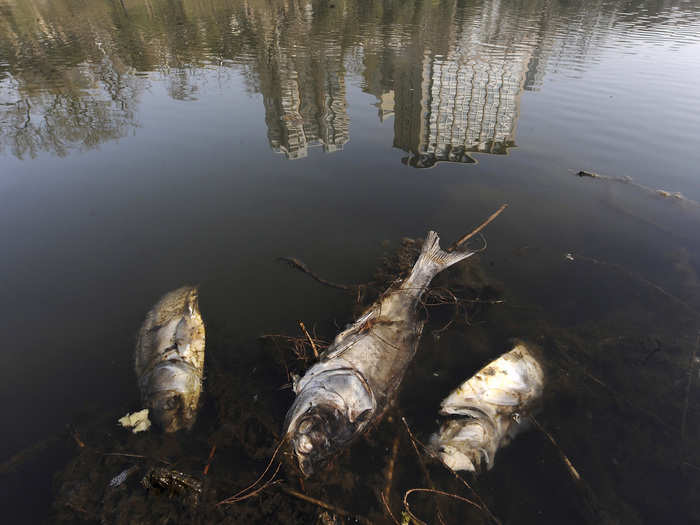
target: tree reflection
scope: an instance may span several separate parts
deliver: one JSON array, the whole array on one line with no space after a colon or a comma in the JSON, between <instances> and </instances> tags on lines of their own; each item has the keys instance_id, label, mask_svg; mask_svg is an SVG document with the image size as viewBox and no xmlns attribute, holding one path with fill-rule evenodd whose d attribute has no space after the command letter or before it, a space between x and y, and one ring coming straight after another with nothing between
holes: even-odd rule
<instances>
[{"instance_id":1,"label":"tree reflection","mask_svg":"<svg viewBox=\"0 0 700 525\"><path fill-rule=\"evenodd\" d=\"M319 0L53 0L15 0L0 5L0 147L23 159L47 151L61 156L124 137L138 128L137 109L150 73L157 72L164 78L170 98L189 101L197 98L204 68L239 66L250 89L262 93L270 146L290 158L304 158L310 146L319 145L327 152L341 150L351 137L346 97L347 72L361 76L363 90L375 96L380 120L394 118L394 146L408 152L403 162L414 167L429 167L440 161L473 162L472 152L505 154L515 143L521 92L539 89L546 72L556 68L577 76L608 38L654 25L674 26L698 20L692 6L679 0L646 1L632 7L620 0L579 3L539 0L494 1L422 0L397 1L337 0L332 4Z\"/></svg>"}]
</instances>

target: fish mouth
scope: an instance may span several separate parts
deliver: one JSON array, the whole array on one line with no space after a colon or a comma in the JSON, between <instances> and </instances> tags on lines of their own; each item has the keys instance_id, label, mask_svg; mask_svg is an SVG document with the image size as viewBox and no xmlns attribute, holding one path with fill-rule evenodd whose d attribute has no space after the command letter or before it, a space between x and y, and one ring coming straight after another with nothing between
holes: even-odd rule
<instances>
[{"instance_id":1,"label":"fish mouth","mask_svg":"<svg viewBox=\"0 0 700 525\"><path fill-rule=\"evenodd\" d=\"M191 367L185 363L171 360L154 367L144 388L144 402L149 409L153 419L157 426L167 433L175 432L181 429L190 429L195 422L199 396L201 389L201 381L198 375L194 373Z\"/></svg>"},{"instance_id":2,"label":"fish mouth","mask_svg":"<svg viewBox=\"0 0 700 525\"><path fill-rule=\"evenodd\" d=\"M321 467L325 465L335 451L334 439L343 425L341 413L333 407L317 405L311 408L298 419L295 427L290 433L291 443L300 469L304 476L308 477Z\"/></svg>"}]
</instances>

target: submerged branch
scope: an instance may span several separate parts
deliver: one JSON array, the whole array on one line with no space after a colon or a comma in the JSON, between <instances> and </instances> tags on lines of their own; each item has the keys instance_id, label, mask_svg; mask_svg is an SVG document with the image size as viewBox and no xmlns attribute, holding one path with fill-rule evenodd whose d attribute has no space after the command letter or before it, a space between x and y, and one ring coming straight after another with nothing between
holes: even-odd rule
<instances>
[{"instance_id":1,"label":"submerged branch","mask_svg":"<svg viewBox=\"0 0 700 525\"><path fill-rule=\"evenodd\" d=\"M277 455L288 438L284 437L280 441L262 474L251 484L234 495L217 503L217 505L220 505L236 503L253 496L259 493L266 488L279 482L274 480L282 464L278 463L277 467L269 480L264 483L259 487L255 488L263 479L274 462Z\"/></svg>"},{"instance_id":2,"label":"submerged branch","mask_svg":"<svg viewBox=\"0 0 700 525\"><path fill-rule=\"evenodd\" d=\"M453 251L462 245L472 237L477 234L482 230L499 215L501 214L508 205L509 204L503 204L499 209L492 214L474 230L461 238L454 243L447 251L452 252Z\"/></svg>"},{"instance_id":3,"label":"submerged branch","mask_svg":"<svg viewBox=\"0 0 700 525\"><path fill-rule=\"evenodd\" d=\"M318 499L301 493L293 489L283 486L282 490L289 495L304 501L308 502L337 514L351 518L364 525L371 525L372 523L369 519L349 512L339 507L330 504Z\"/></svg>"},{"instance_id":4,"label":"submerged branch","mask_svg":"<svg viewBox=\"0 0 700 525\"><path fill-rule=\"evenodd\" d=\"M475 502L467 498L454 494L430 488L415 488L407 490L404 496L403 501L406 512L412 520L421 525L427 525L427 523L420 519L411 512L409 503L408 502L408 496L413 493L420 492L438 495L452 498L464 502L468 503L480 509L481 509L481 506Z\"/></svg>"},{"instance_id":5,"label":"submerged branch","mask_svg":"<svg viewBox=\"0 0 700 525\"><path fill-rule=\"evenodd\" d=\"M492 521L498 525L502 522L492 513L476 490L462 477L453 469L446 464L437 456L424 444L414 436L405 418L403 416L402 419L403 423L416 452L418 453L418 444L427 456L435 460L444 467L472 493L479 502L478 506Z\"/></svg>"},{"instance_id":6,"label":"submerged branch","mask_svg":"<svg viewBox=\"0 0 700 525\"><path fill-rule=\"evenodd\" d=\"M279 261L285 262L293 268L297 269L305 273L318 282L330 287L347 291L355 291L361 287L373 283L368 283L364 285L349 285L332 282L320 276L307 267L308 266L297 258L289 257L277 257Z\"/></svg>"}]
</instances>

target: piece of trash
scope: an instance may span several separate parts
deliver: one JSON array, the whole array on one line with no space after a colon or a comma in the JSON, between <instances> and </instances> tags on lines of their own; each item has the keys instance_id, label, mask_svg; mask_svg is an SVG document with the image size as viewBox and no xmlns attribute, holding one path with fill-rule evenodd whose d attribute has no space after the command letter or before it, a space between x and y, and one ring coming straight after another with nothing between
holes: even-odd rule
<instances>
[{"instance_id":1,"label":"piece of trash","mask_svg":"<svg viewBox=\"0 0 700 525\"><path fill-rule=\"evenodd\" d=\"M124 470L113 478L112 479L109 484L110 487L117 487L124 483L124 482L130 475L139 470L140 467L138 465L134 465L129 468Z\"/></svg>"},{"instance_id":2,"label":"piece of trash","mask_svg":"<svg viewBox=\"0 0 700 525\"><path fill-rule=\"evenodd\" d=\"M663 197L668 198L675 198L680 200L684 200L685 198L681 192L670 192L665 190L659 189L658 188L657 193Z\"/></svg>"},{"instance_id":3,"label":"piece of trash","mask_svg":"<svg viewBox=\"0 0 700 525\"><path fill-rule=\"evenodd\" d=\"M565 255L565 259L570 260L568 261L573 261L574 259L574 257L572 253L568 253L566 254Z\"/></svg>"},{"instance_id":4,"label":"piece of trash","mask_svg":"<svg viewBox=\"0 0 700 525\"><path fill-rule=\"evenodd\" d=\"M129 414L127 414L117 421L125 428L131 428L133 433L136 433L146 431L151 427L151 423L149 419L149 409L143 409L143 410Z\"/></svg>"},{"instance_id":5,"label":"piece of trash","mask_svg":"<svg viewBox=\"0 0 700 525\"><path fill-rule=\"evenodd\" d=\"M583 170L581 170L575 174L579 176L579 177L583 177L600 178L600 175L594 172Z\"/></svg>"},{"instance_id":6,"label":"piece of trash","mask_svg":"<svg viewBox=\"0 0 700 525\"><path fill-rule=\"evenodd\" d=\"M174 495L179 497L184 501L192 505L197 505L202 492L202 482L195 477L176 470L169 469L162 467L155 467L150 469L142 479L141 482L144 487L149 490L155 488L167 491L171 496Z\"/></svg>"},{"instance_id":7,"label":"piece of trash","mask_svg":"<svg viewBox=\"0 0 700 525\"><path fill-rule=\"evenodd\" d=\"M198 306L198 287L185 286L164 295L148 313L139 333L135 353L135 368L144 405L149 408L152 420L166 432L174 432L183 428L190 429L196 419L202 386L205 349L205 328Z\"/></svg>"},{"instance_id":8,"label":"piece of trash","mask_svg":"<svg viewBox=\"0 0 700 525\"><path fill-rule=\"evenodd\" d=\"M384 413L416 351L423 323L418 314L419 301L434 276L451 265L473 255L473 251L459 250L447 252L440 248L438 235L431 231L424 242L422 250L409 276L392 287L351 326L339 334L317 363L294 385L297 396L286 417L285 428L302 473L307 476L347 445Z\"/></svg>"},{"instance_id":9,"label":"piece of trash","mask_svg":"<svg viewBox=\"0 0 700 525\"><path fill-rule=\"evenodd\" d=\"M520 342L513 349L487 365L457 388L442 402L440 414L450 417L436 434L431 435L430 446L447 466L454 470L465 470L475 472L492 469L497 451L510 442L526 425L528 417L537 406L542 394L544 382L544 373L532 349Z\"/></svg>"}]
</instances>

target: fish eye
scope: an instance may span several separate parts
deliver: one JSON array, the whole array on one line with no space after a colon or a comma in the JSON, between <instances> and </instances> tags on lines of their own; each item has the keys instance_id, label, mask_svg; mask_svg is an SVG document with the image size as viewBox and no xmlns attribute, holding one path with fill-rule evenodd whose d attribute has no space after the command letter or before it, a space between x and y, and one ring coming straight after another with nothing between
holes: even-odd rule
<instances>
[{"instance_id":1,"label":"fish eye","mask_svg":"<svg viewBox=\"0 0 700 525\"><path fill-rule=\"evenodd\" d=\"M303 434L309 431L311 428L313 424L311 420L309 419L305 419L299 424L297 429L299 433Z\"/></svg>"},{"instance_id":2,"label":"fish eye","mask_svg":"<svg viewBox=\"0 0 700 525\"><path fill-rule=\"evenodd\" d=\"M179 403L179 396L177 395L172 395L165 399L162 406L163 410L168 410L166 411L174 410L176 409Z\"/></svg>"},{"instance_id":3,"label":"fish eye","mask_svg":"<svg viewBox=\"0 0 700 525\"><path fill-rule=\"evenodd\" d=\"M308 436L304 434L299 438L298 447L299 451L305 454L310 453L313 449L313 444L311 440Z\"/></svg>"}]
</instances>

